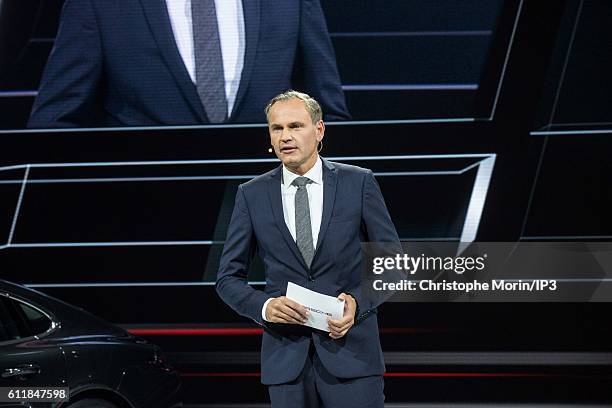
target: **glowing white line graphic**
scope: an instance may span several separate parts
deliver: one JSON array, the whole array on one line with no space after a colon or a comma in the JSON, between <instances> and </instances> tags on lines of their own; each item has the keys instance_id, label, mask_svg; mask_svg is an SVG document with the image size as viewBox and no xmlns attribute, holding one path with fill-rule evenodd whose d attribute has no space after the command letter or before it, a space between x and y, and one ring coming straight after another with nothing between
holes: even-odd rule
<instances>
[{"instance_id":1,"label":"glowing white line graphic","mask_svg":"<svg viewBox=\"0 0 612 408\"><path fill-rule=\"evenodd\" d=\"M222 241L204 240L194 240L190 241L145 241L103 242L69 242L47 243L23 243L6 245L11 248L28 248L51 247L96 247L125 246L176 246L199 245L207 245L222 244Z\"/></svg>"},{"instance_id":2,"label":"glowing white line graphic","mask_svg":"<svg viewBox=\"0 0 612 408\"><path fill-rule=\"evenodd\" d=\"M30 168L31 167L27 166L25 171L19 196L15 211L13 218L9 235L7 242L7 246L11 246L13 238L15 229L23 198L24 192L26 187L29 174Z\"/></svg>"},{"instance_id":3,"label":"glowing white line graphic","mask_svg":"<svg viewBox=\"0 0 612 408\"><path fill-rule=\"evenodd\" d=\"M422 90L478 90L479 86L478 84L349 84L341 86L344 91L399 91Z\"/></svg>"},{"instance_id":4,"label":"glowing white line graphic","mask_svg":"<svg viewBox=\"0 0 612 408\"><path fill-rule=\"evenodd\" d=\"M608 129L601 129L599 130L576 130L554 131L534 131L530 132L530 135L535 136L562 135L577 135L600 134L612 134L612 130Z\"/></svg>"},{"instance_id":5,"label":"glowing white line graphic","mask_svg":"<svg viewBox=\"0 0 612 408\"><path fill-rule=\"evenodd\" d=\"M132 166L157 165L161 166L168 165L226 164L265 163L280 163L278 159L274 158L260 158L256 159L208 159L204 160L144 161L106 162L52 163L33 163L0 167L0 171L22 169L28 166L32 168L84 167ZM341 156L325 157L330 160L341 161L353 161L402 160L439 159L449 159L478 158L485 159L490 157L494 154L480 154L449 154L407 155L371 156Z\"/></svg>"},{"instance_id":6,"label":"glowing white line graphic","mask_svg":"<svg viewBox=\"0 0 612 408\"><path fill-rule=\"evenodd\" d=\"M475 240L487 194L490 181L494 166L496 156L492 155L491 157L481 161L477 171L476 179L474 183L472 193L469 202L468 208L461 235L461 241L457 252L460 253Z\"/></svg>"},{"instance_id":7,"label":"glowing white line graphic","mask_svg":"<svg viewBox=\"0 0 612 408\"><path fill-rule=\"evenodd\" d=\"M467 245L475 239L487 194L496 156L495 154L444 154L442 155L426 155L358 156L330 157L331 160L348 161L414 160L423 159L481 159L461 169L449 171L442 170L436 171L376 172L377 176L406 176L461 175L477 167L476 176L469 201L461 235L459 239L461 252L463 246ZM46 180L34 180L28 179L30 168L89 167L103 167L161 165L220 164L237 164L278 162L273 157L262 159L230 159L208 160L170 161L124 162L46 163L17 165L0 168L0 171L26 168L26 174L22 181L22 189L17 209L21 206L21 202L26 184L35 182L44 183ZM105 247L128 246L170 246L223 244L223 241L207 240L181 241L139 241L115 242L12 243L12 234L7 245L0 246L0 250L14 248L69 247ZM213 283L205 282L178 282L174 283L162 282L153 282L135 283L97 283L38 285L32 284L31 287L70 287L99 286L167 286L172 284L190 286L207 286ZM125 177L88 179L49 179L48 182L98 182L125 181ZM128 181L175 180L191 180L195 178L189 177L129 177ZM233 175L229 176L199 176L195 179L213 179L251 178L251 175ZM13 231L17 221L17 210L13 222Z\"/></svg>"},{"instance_id":8,"label":"glowing white line graphic","mask_svg":"<svg viewBox=\"0 0 612 408\"><path fill-rule=\"evenodd\" d=\"M518 24L520 18L524 0L521 0L518 9L516 18L514 24L505 59L501 74L499 79L498 84L497 90L492 109L488 120L493 120L495 114L498 101L505 76L506 71L515 36Z\"/></svg>"}]
</instances>

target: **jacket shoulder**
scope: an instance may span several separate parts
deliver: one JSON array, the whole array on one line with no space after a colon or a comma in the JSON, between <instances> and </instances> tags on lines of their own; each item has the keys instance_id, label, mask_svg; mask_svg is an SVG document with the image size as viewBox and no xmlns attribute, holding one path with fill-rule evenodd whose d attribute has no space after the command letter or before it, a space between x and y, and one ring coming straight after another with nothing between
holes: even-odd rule
<instances>
[{"instance_id":1,"label":"jacket shoulder","mask_svg":"<svg viewBox=\"0 0 612 408\"><path fill-rule=\"evenodd\" d=\"M336 168L339 173L343 175L350 175L360 177L372 172L370 169L357 166L348 164L331 161L326 161L334 168Z\"/></svg>"},{"instance_id":2,"label":"jacket shoulder","mask_svg":"<svg viewBox=\"0 0 612 408\"><path fill-rule=\"evenodd\" d=\"M277 167L263 174L257 176L244 183L240 184L240 188L244 191L251 191L258 190L266 185L269 181L280 169Z\"/></svg>"}]
</instances>

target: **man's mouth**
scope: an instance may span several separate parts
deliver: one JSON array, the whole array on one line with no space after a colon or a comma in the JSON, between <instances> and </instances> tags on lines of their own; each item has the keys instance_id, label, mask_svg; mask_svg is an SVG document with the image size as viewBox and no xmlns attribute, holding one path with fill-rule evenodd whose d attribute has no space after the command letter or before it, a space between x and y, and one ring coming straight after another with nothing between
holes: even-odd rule
<instances>
[{"instance_id":1,"label":"man's mouth","mask_svg":"<svg viewBox=\"0 0 612 408\"><path fill-rule=\"evenodd\" d=\"M297 148L293 146L285 146L281 148L281 153L286 154L290 154L297 150Z\"/></svg>"}]
</instances>

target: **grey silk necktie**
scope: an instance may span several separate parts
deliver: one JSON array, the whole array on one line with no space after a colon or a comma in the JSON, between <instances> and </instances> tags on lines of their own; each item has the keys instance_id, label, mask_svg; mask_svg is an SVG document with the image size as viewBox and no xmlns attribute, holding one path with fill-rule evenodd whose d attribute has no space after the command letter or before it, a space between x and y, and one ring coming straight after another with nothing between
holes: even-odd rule
<instances>
[{"instance_id":1,"label":"grey silk necktie","mask_svg":"<svg viewBox=\"0 0 612 408\"><path fill-rule=\"evenodd\" d=\"M314 249L308 195L306 185L313 182L311 180L305 177L298 177L291 184L297 187L295 198L295 216L296 238L296 243L308 267L310 266L314 256Z\"/></svg>"},{"instance_id":2,"label":"grey silk necktie","mask_svg":"<svg viewBox=\"0 0 612 408\"><path fill-rule=\"evenodd\" d=\"M226 121L228 117L227 106L227 98L225 92L225 82L221 46L214 0L191 0L196 79L196 86L198 94L210 122L215 123L221 123Z\"/></svg>"}]
</instances>

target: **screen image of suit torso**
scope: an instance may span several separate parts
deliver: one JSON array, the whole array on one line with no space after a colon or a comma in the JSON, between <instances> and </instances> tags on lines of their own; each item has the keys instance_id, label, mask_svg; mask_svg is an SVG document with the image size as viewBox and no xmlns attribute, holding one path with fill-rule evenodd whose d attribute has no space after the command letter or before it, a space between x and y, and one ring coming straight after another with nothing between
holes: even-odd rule
<instances>
[{"instance_id":1,"label":"screen image of suit torso","mask_svg":"<svg viewBox=\"0 0 612 408\"><path fill-rule=\"evenodd\" d=\"M501 10L507 5L500 0L489 2L413 2L391 1L382 6L341 1L197 0L204 3L215 3L223 54L230 123L265 122L260 104L276 93L292 88L309 93L321 101L328 120L412 119L480 116L473 103L496 85L499 74L487 73L486 61ZM0 16L0 110L4 113L0 126L5 129L20 129L26 127L33 103L40 91L34 117L28 122L31 128L190 125L211 123L198 97L191 65L193 33L207 35L209 31L192 29L191 0L172 0L109 2L94 0L17 1L3 0ZM489 84L479 80L485 74L495 79Z\"/></svg>"},{"instance_id":2,"label":"screen image of suit torso","mask_svg":"<svg viewBox=\"0 0 612 408\"><path fill-rule=\"evenodd\" d=\"M189 8L184 9L185 16L168 6L173 3L132 0L112 4L95 0L68 0L64 6L57 37L43 76L29 125L36 128L63 127L174 125L204 124L210 122L194 82L191 58L184 51L186 44L194 43L188 32L198 31ZM239 86L226 86L231 102L228 121L244 123L265 122L263 108L271 96L298 84L293 78L299 75L301 86L320 100L329 118L343 119L348 117L331 43L320 6L306 8L303 1L294 0L278 3L266 0L242 1L243 24L218 25L232 29L220 35L225 62L229 59L227 40L244 30L244 51L239 40L236 44L236 65L242 60L241 72L232 76L225 75L226 80L239 78ZM236 8L229 20L234 22L241 17Z\"/></svg>"}]
</instances>

